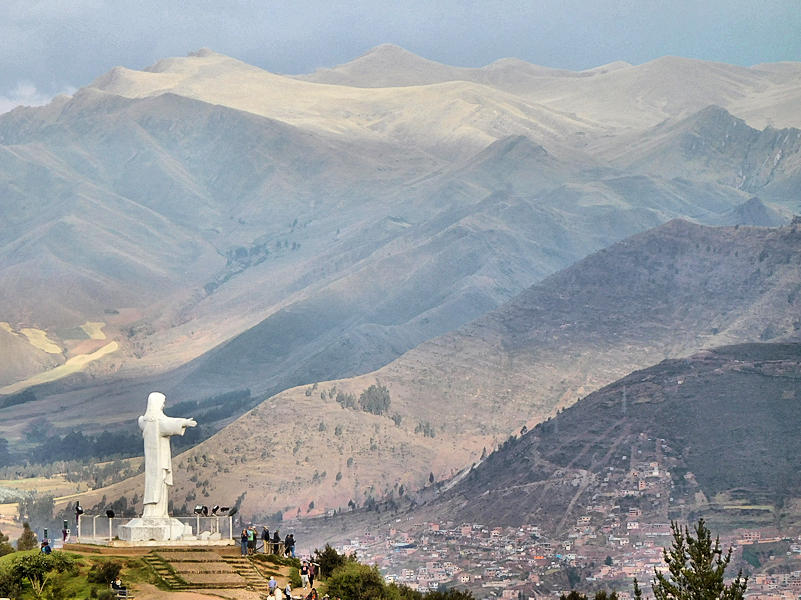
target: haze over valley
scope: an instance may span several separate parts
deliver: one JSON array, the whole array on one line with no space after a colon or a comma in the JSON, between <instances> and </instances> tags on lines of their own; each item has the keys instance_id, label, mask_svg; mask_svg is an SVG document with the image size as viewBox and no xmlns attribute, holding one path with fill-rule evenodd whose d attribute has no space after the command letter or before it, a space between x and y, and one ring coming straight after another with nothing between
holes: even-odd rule
<instances>
[{"instance_id":1,"label":"haze over valley","mask_svg":"<svg viewBox=\"0 0 801 600\"><path fill-rule=\"evenodd\" d=\"M545 436L543 422L582 399L585 406L630 372L686 359L708 364L731 359L731 344L766 343L794 355L801 340L799 210L801 185L801 64L787 62L744 67L669 56L638 65L616 62L581 71L547 68L507 58L480 68L455 67L427 60L394 45L382 45L345 64L304 75L278 75L205 48L140 70L116 67L70 95L0 115L0 278L0 433L18 459L37 451L31 428L48 437L111 431L130 436L150 390L162 390L170 406L193 410L204 431L177 459L174 506L189 506L200 496L235 502L246 515L316 516L460 475L444 509L465 519L486 506L462 507L465 468L482 463L473 478L490 490L495 449L524 427ZM86 506L138 494L140 475L80 495ZM535 449L524 451L535 463L580 468ZM516 510L490 500L500 521ZM560 508L539 517L558 530ZM785 357L786 366L797 389L797 365ZM781 489L795 499L796 483Z\"/></svg>"}]
</instances>

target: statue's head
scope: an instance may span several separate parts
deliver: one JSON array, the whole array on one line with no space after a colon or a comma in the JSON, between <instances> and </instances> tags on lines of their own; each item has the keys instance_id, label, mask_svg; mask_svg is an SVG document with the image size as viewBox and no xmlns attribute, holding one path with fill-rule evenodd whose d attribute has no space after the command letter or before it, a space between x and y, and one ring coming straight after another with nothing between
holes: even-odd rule
<instances>
[{"instance_id":1,"label":"statue's head","mask_svg":"<svg viewBox=\"0 0 801 600\"><path fill-rule=\"evenodd\" d=\"M164 411L163 410L166 400L166 398L164 394L160 392L151 392L148 397L148 403L146 411L146 414L160 413Z\"/></svg>"}]
</instances>

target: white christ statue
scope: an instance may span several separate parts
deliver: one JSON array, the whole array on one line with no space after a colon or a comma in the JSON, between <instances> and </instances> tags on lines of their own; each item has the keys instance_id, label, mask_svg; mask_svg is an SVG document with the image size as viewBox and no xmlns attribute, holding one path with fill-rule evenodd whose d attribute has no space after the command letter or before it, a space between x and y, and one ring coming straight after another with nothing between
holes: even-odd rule
<instances>
[{"instance_id":1,"label":"white christ statue","mask_svg":"<svg viewBox=\"0 0 801 600\"><path fill-rule=\"evenodd\" d=\"M171 461L170 437L174 435L183 435L187 427L194 427L198 423L193 419L167 417L163 411L166 398L164 394L157 392L149 393L146 413L138 418L138 423L144 438L145 481L143 518L151 517L168 518L168 487L173 485Z\"/></svg>"}]
</instances>

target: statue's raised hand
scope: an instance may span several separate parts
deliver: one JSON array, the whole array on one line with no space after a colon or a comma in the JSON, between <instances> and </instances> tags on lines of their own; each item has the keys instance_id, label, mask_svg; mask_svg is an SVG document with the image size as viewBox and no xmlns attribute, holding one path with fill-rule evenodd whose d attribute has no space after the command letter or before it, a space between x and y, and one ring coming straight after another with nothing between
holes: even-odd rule
<instances>
[{"instance_id":1,"label":"statue's raised hand","mask_svg":"<svg viewBox=\"0 0 801 600\"><path fill-rule=\"evenodd\" d=\"M185 419L185 426L188 427L195 427L197 424L195 420L191 418L189 419Z\"/></svg>"}]
</instances>

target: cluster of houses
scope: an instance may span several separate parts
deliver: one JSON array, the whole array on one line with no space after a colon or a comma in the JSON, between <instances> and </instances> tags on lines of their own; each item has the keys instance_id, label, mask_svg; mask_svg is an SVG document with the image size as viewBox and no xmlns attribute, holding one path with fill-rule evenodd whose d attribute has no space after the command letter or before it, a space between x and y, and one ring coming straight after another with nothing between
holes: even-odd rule
<instances>
[{"instance_id":1,"label":"cluster of houses","mask_svg":"<svg viewBox=\"0 0 801 600\"><path fill-rule=\"evenodd\" d=\"M536 524L517 527L487 527L479 523L431 522L424 523L397 521L386 529L353 540L340 550L356 553L362 561L378 565L386 578L424 592L445 586L469 589L478 598L522 599L527 598L555 598L574 589L590 594L596 590L616 591L621 600L630 598L634 578L649 583L655 571L664 569L662 549L673 541L669 520L653 521L653 514L666 514L686 501L686 491L697 489L692 473L683 474L685 499L675 492L670 473L656 460L639 461L628 459L619 469L610 467L588 502L558 536L548 535ZM798 569L777 575L775 565L769 575L744 564L753 573L748 592L749 600L799 600L801 596L801 544L793 544L791 554L799 558ZM775 531L741 530L720 543L736 548L735 557L742 564L742 546L777 540Z\"/></svg>"},{"instance_id":2,"label":"cluster of houses","mask_svg":"<svg viewBox=\"0 0 801 600\"><path fill-rule=\"evenodd\" d=\"M551 539L543 535L539 528L531 525L514 528L489 528L473 523L454 524L433 522L405 531L392 527L379 534L366 535L352 541L340 550L356 553L362 561L378 565L388 581L393 581L423 592L446 586L471 590L477 598L497 598L515 600L526 598L554 599L574 588L590 595L596 590L614 590L622 600L630 600L633 579L648 583L656 570L665 570L662 549L672 542L670 523L642 523L635 535L623 534L630 542L622 545L616 536L608 536L594 544L575 544L575 538ZM798 569L776 574L776 563L750 575L747 600L798 600L801 596L801 540L790 545L792 557L798 559ZM742 531L721 540L723 547L735 547L735 563L740 564L743 545L777 541L773 531L768 537L758 530ZM568 570L577 573L579 578L569 583L564 575ZM575 527L584 526L584 520Z\"/></svg>"}]
</instances>

